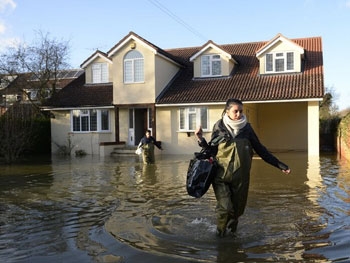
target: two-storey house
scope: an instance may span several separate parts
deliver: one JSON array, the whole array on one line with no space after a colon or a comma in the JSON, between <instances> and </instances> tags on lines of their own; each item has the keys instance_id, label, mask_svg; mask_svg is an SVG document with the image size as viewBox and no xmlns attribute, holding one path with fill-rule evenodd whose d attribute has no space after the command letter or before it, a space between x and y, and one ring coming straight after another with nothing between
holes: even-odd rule
<instances>
[{"instance_id":1,"label":"two-storey house","mask_svg":"<svg viewBox=\"0 0 350 263\"><path fill-rule=\"evenodd\" d=\"M227 98L237 98L243 101L245 113L263 143L272 151L306 151L311 155L319 155L319 104L324 94L322 42L320 37L289 39L279 34L269 41L220 45L210 40L202 46L164 50L149 42L132 31L106 53L97 51L84 61L81 66L85 73L56 95L46 108L53 113L52 130L53 151L57 150L56 145L64 145L68 137L75 147L88 153L104 155L109 154L115 145L136 146L147 128L152 130L152 134L161 142L166 154L189 154L199 150L193 132L200 124L209 138L213 125L221 116Z\"/></svg>"}]
</instances>

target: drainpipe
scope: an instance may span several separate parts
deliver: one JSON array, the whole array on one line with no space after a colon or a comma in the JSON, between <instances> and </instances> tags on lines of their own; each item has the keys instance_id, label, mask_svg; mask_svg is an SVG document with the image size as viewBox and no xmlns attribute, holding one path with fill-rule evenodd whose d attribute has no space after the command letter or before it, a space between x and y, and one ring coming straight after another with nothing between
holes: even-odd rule
<instances>
[{"instance_id":1,"label":"drainpipe","mask_svg":"<svg viewBox=\"0 0 350 263\"><path fill-rule=\"evenodd\" d=\"M119 124L119 108L116 106L114 106L115 114L115 142L118 143L120 142Z\"/></svg>"}]
</instances>

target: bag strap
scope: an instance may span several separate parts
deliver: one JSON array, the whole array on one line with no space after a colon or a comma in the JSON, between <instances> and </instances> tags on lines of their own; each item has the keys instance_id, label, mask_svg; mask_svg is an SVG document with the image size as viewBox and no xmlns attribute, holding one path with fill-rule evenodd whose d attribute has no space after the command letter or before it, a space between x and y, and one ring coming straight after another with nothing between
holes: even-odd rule
<instances>
[{"instance_id":1,"label":"bag strap","mask_svg":"<svg viewBox=\"0 0 350 263\"><path fill-rule=\"evenodd\" d=\"M220 135L216 137L211 140L208 144L208 145L212 146L216 146L218 145L226 139L225 135Z\"/></svg>"}]
</instances>

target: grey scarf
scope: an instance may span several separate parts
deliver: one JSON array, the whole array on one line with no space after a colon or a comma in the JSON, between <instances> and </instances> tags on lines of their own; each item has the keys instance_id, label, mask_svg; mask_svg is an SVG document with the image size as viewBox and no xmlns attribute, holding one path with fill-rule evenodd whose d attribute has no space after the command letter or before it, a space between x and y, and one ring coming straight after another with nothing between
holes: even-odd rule
<instances>
[{"instance_id":1,"label":"grey scarf","mask_svg":"<svg viewBox=\"0 0 350 263\"><path fill-rule=\"evenodd\" d=\"M226 127L229 131L233 138L235 138L238 134L241 129L247 124L247 120L244 114L240 120L234 120L230 119L228 115L225 112L225 115L223 117L223 122Z\"/></svg>"}]
</instances>

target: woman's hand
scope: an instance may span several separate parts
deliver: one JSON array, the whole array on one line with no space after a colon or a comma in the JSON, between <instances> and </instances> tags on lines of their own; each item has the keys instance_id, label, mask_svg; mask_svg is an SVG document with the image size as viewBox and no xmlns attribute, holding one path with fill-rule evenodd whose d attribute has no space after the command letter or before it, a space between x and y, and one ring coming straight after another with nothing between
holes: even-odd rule
<instances>
[{"instance_id":1,"label":"woman's hand","mask_svg":"<svg viewBox=\"0 0 350 263\"><path fill-rule=\"evenodd\" d=\"M203 136L203 131L201 126L200 126L195 130L195 134L198 140L201 140Z\"/></svg>"},{"instance_id":2,"label":"woman's hand","mask_svg":"<svg viewBox=\"0 0 350 263\"><path fill-rule=\"evenodd\" d=\"M282 170L283 173L288 174L292 171L289 169L287 170Z\"/></svg>"}]
</instances>

